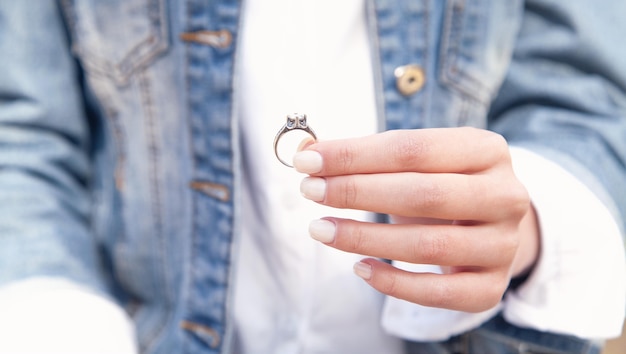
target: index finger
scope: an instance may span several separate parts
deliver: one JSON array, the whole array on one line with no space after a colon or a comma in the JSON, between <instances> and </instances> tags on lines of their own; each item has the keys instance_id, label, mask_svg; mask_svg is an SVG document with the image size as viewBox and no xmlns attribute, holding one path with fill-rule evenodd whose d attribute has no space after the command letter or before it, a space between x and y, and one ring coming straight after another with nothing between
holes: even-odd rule
<instances>
[{"instance_id":1,"label":"index finger","mask_svg":"<svg viewBox=\"0 0 626 354\"><path fill-rule=\"evenodd\" d=\"M447 173L474 173L488 169L501 161L508 161L508 147L505 140L498 134L486 130L464 127L462 128L444 128L389 131L365 137L339 140L323 141L307 146L308 158L315 157L309 152L316 151L321 157L321 166L313 171L308 168L309 164L294 157L294 165L298 171L317 176L400 172Z\"/></svg>"}]
</instances>

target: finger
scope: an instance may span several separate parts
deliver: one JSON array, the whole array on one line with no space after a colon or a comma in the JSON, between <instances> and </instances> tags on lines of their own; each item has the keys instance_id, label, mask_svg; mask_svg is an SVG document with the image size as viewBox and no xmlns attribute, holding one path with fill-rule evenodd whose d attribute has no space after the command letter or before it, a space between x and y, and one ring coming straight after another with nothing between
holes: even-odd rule
<instances>
[{"instance_id":1,"label":"finger","mask_svg":"<svg viewBox=\"0 0 626 354\"><path fill-rule=\"evenodd\" d=\"M468 312L480 312L495 307L500 301L508 283L508 278L505 273L473 272L465 272L449 274L414 273L398 269L386 263L373 259L366 259L355 264L354 269L355 273L375 289L387 295L425 306Z\"/></svg>"},{"instance_id":2,"label":"finger","mask_svg":"<svg viewBox=\"0 0 626 354\"><path fill-rule=\"evenodd\" d=\"M315 177L306 177L301 184L301 193L308 199L333 207L355 209L411 217L427 217L451 220L491 221L513 216L522 216L529 206L529 200L526 190L518 183L504 185L508 180L499 176L481 175L402 173L339 176L323 178Z\"/></svg>"},{"instance_id":3,"label":"finger","mask_svg":"<svg viewBox=\"0 0 626 354\"><path fill-rule=\"evenodd\" d=\"M300 142L297 148L297 151L302 151L309 147L309 146L314 144L316 141L313 137L309 136L307 136Z\"/></svg>"},{"instance_id":4,"label":"finger","mask_svg":"<svg viewBox=\"0 0 626 354\"><path fill-rule=\"evenodd\" d=\"M510 160L507 143L500 135L484 130L466 127L458 128L423 129L415 130L396 130L359 138L319 142L308 147L309 151L315 151L320 154L316 158L322 166L318 171L312 170L313 175L326 176L367 173L398 172L402 171L472 173L485 170L497 164ZM307 158L314 158L311 154ZM310 172L304 168L303 172Z\"/></svg>"},{"instance_id":5,"label":"finger","mask_svg":"<svg viewBox=\"0 0 626 354\"><path fill-rule=\"evenodd\" d=\"M486 268L502 267L508 269L516 253L518 242L512 231L499 229L492 225L480 225L466 226L450 225L382 224L335 218L326 218L311 222L309 232L313 238L330 246L347 252L419 264L432 264L446 266Z\"/></svg>"}]
</instances>

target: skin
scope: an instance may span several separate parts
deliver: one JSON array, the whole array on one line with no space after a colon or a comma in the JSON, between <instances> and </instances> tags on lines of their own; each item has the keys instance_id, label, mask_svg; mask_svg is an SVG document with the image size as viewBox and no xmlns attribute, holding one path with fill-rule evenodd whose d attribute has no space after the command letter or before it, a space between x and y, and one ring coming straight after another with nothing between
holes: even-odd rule
<instances>
[{"instance_id":1,"label":"skin","mask_svg":"<svg viewBox=\"0 0 626 354\"><path fill-rule=\"evenodd\" d=\"M483 311L498 305L511 278L530 270L540 254L540 238L537 219L526 190L514 174L507 144L502 136L486 130L464 127L452 128L389 131L361 138L304 143L300 149L321 154L321 164L313 168L294 159L294 168L309 175L305 181L325 182L325 189L313 196L303 192L304 196L326 206L363 210L392 215L392 224L369 223L332 217L324 218L335 225L334 238L324 244L344 251L370 256L355 265L355 272L370 285L382 293L422 305L471 312ZM421 264L434 264L442 266L444 274L411 273L382 262L378 258Z\"/></svg>"}]
</instances>

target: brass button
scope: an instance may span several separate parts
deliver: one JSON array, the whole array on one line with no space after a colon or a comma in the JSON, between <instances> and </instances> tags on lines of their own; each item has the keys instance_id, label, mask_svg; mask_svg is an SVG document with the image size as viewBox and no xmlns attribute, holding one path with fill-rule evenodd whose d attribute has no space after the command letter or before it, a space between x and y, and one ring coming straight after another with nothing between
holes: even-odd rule
<instances>
[{"instance_id":1,"label":"brass button","mask_svg":"<svg viewBox=\"0 0 626 354\"><path fill-rule=\"evenodd\" d=\"M184 320L180 322L180 327L185 330L189 331L195 334L199 337L205 342L212 348L216 348L220 346L221 342L219 333L213 329L209 327L202 324L192 322L190 321Z\"/></svg>"},{"instance_id":2,"label":"brass button","mask_svg":"<svg viewBox=\"0 0 626 354\"><path fill-rule=\"evenodd\" d=\"M394 75L396 78L396 86L400 93L405 96L409 96L421 90L425 83L425 75L423 69L417 65L412 64L398 67L394 70Z\"/></svg>"},{"instance_id":3,"label":"brass button","mask_svg":"<svg viewBox=\"0 0 626 354\"><path fill-rule=\"evenodd\" d=\"M209 196L217 199L221 201L226 202L230 201L230 192L228 186L220 184L210 182L206 181L200 181L196 180L190 182L190 187L195 190L199 191Z\"/></svg>"},{"instance_id":4,"label":"brass button","mask_svg":"<svg viewBox=\"0 0 626 354\"><path fill-rule=\"evenodd\" d=\"M181 33L180 36L181 40L188 42L193 42L206 45L217 48L226 48L230 46L232 42L233 38L232 34L227 30L221 29L223 30L213 31L204 30L206 31L187 32Z\"/></svg>"}]
</instances>

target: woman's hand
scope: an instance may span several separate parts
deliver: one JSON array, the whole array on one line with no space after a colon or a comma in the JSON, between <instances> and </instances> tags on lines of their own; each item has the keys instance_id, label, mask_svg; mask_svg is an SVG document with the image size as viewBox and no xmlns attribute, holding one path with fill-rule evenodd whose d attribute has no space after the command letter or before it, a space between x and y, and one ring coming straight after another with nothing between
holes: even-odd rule
<instances>
[{"instance_id":1,"label":"woman's hand","mask_svg":"<svg viewBox=\"0 0 626 354\"><path fill-rule=\"evenodd\" d=\"M396 130L361 138L320 142L308 145L294 157L294 165L298 171L310 174L301 184L301 191L306 198L331 207L357 209L392 215L393 224L379 224L329 217L311 222L310 231L312 237L334 248L378 258L443 266L444 274L413 273L398 269L372 257L355 264L355 272L372 286L383 293L422 305L474 312L490 309L499 302L511 278L529 269L539 254L539 236L536 218L526 190L514 175L507 143L501 136L489 131L470 128L444 128L440 129Z\"/></svg>"}]
</instances>

